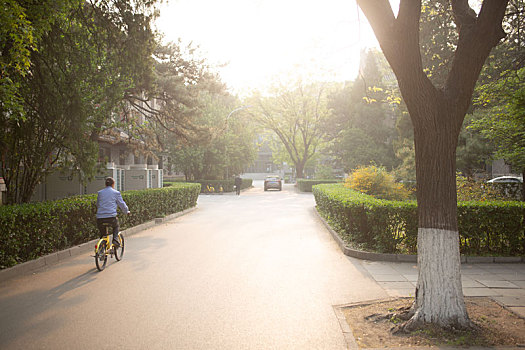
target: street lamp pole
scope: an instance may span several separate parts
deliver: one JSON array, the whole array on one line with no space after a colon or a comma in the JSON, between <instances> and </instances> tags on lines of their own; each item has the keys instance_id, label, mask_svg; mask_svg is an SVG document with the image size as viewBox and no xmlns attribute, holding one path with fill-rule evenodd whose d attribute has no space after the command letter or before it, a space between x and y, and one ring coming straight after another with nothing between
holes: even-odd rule
<instances>
[{"instance_id":1,"label":"street lamp pole","mask_svg":"<svg viewBox=\"0 0 525 350\"><path fill-rule=\"evenodd\" d=\"M226 119L226 127L228 122L228 121L232 114L238 111L252 107L253 106L248 105L244 105L244 106L239 107L231 111L228 115Z\"/></svg>"},{"instance_id":2,"label":"street lamp pole","mask_svg":"<svg viewBox=\"0 0 525 350\"><path fill-rule=\"evenodd\" d=\"M226 118L226 134L228 131L228 121L231 116L236 112L252 107L253 106L247 105L243 105L243 106L236 108L230 112ZM229 159L227 149L227 141L225 144L225 149L227 162L226 169L226 178L229 179Z\"/></svg>"}]
</instances>

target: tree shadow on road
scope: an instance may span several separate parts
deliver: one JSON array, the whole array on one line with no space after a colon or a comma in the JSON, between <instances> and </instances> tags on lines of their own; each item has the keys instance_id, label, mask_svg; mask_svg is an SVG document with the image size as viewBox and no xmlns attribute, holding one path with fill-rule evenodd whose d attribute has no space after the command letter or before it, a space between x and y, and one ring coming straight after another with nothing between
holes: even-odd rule
<instances>
[{"instance_id":1,"label":"tree shadow on road","mask_svg":"<svg viewBox=\"0 0 525 350\"><path fill-rule=\"evenodd\" d=\"M58 315L62 312L66 312L73 306L81 303L86 298L80 294L72 297L64 297L64 295L72 291L85 286L96 279L96 270L90 268L90 270L63 283L49 290L33 290L23 293L0 298L0 346L5 349L16 340L28 337L35 338L41 338L58 329L64 324L65 320Z\"/></svg>"}]
</instances>

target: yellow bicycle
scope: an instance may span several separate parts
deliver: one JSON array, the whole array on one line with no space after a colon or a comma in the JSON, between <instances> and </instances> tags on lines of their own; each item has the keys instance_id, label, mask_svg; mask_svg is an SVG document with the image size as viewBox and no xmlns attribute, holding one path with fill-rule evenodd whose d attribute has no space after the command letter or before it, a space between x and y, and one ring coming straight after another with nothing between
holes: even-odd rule
<instances>
[{"instance_id":1,"label":"yellow bicycle","mask_svg":"<svg viewBox=\"0 0 525 350\"><path fill-rule=\"evenodd\" d=\"M112 243L113 237L112 228L110 224L103 223L106 228L106 235L99 239L99 240L95 246L95 255L94 255L96 267L100 271L104 270L107 264L108 256L113 257L113 255L118 262L122 259L124 253L125 243L124 236L119 231L118 237L120 245L116 248Z\"/></svg>"}]
</instances>

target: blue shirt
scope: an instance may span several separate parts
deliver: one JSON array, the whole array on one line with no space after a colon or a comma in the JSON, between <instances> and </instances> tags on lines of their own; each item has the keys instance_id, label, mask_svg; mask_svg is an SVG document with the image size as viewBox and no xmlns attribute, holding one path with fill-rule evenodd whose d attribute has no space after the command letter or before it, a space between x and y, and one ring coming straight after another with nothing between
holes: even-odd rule
<instances>
[{"instance_id":1,"label":"blue shirt","mask_svg":"<svg viewBox=\"0 0 525 350\"><path fill-rule=\"evenodd\" d=\"M119 206L124 213L128 213L129 210L128 207L122 198L121 193L110 186L107 187L99 191L98 190L97 203L97 211L96 218L108 218L117 216L117 206Z\"/></svg>"}]
</instances>

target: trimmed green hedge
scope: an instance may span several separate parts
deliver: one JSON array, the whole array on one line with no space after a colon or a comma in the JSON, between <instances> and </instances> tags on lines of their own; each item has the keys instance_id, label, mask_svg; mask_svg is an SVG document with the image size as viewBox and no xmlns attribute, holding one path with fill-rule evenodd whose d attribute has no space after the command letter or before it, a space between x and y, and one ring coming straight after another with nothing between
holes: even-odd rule
<instances>
[{"instance_id":1,"label":"trimmed green hedge","mask_svg":"<svg viewBox=\"0 0 525 350\"><path fill-rule=\"evenodd\" d=\"M522 193L523 185L520 183L486 183L486 185L492 188L497 191L502 198L509 199L518 200L522 200Z\"/></svg>"},{"instance_id":2,"label":"trimmed green hedge","mask_svg":"<svg viewBox=\"0 0 525 350\"><path fill-rule=\"evenodd\" d=\"M230 180L197 180L193 182L201 184L201 193L212 193L211 191L208 191L208 186L209 188L213 187L213 193L221 193L220 192L220 186L223 190L222 192L234 192L234 180L232 179ZM252 187L253 179L242 179L241 189L244 189Z\"/></svg>"},{"instance_id":3,"label":"trimmed green hedge","mask_svg":"<svg viewBox=\"0 0 525 350\"><path fill-rule=\"evenodd\" d=\"M235 190L234 185L234 180L198 180L194 181L188 181L191 183L197 183L201 184L201 193L212 193L212 192L207 189L213 187L213 193L220 193L220 189L222 186L222 192L232 192ZM252 187L253 181L252 179L242 179L241 189L244 189ZM166 181L163 185L164 187L168 187L178 182Z\"/></svg>"},{"instance_id":4,"label":"trimmed green hedge","mask_svg":"<svg viewBox=\"0 0 525 350\"><path fill-rule=\"evenodd\" d=\"M172 185L173 184L185 183L189 183L189 181L185 181L184 179L173 179L169 180L164 180L163 185L163 187L168 187Z\"/></svg>"},{"instance_id":5,"label":"trimmed green hedge","mask_svg":"<svg viewBox=\"0 0 525 350\"><path fill-rule=\"evenodd\" d=\"M488 255L511 256L525 256L525 202L513 201L491 201L487 202L469 201L458 203L458 224L460 235L460 242L461 252L466 255Z\"/></svg>"},{"instance_id":6,"label":"trimmed green hedge","mask_svg":"<svg viewBox=\"0 0 525 350\"><path fill-rule=\"evenodd\" d=\"M99 234L96 225L96 194L92 194L53 201L18 205L0 206L0 269L6 268L35 258L98 238ZM123 198L132 212L131 216L119 215L120 226L122 230L145 222L190 208L196 205L200 188L199 184L178 183L166 188L122 192Z\"/></svg>"},{"instance_id":7,"label":"trimmed green hedge","mask_svg":"<svg viewBox=\"0 0 525 350\"><path fill-rule=\"evenodd\" d=\"M402 253L415 254L417 250L417 233L418 229L417 210L417 203L413 201L396 201L380 200L346 188L339 184L317 185L313 190L319 212L326 218L346 243L362 249L385 253ZM458 202L458 227L460 235L460 250L463 255L478 256L490 255L503 256L525 256L525 203L514 201L493 201L489 202Z\"/></svg>"},{"instance_id":8,"label":"trimmed green hedge","mask_svg":"<svg viewBox=\"0 0 525 350\"><path fill-rule=\"evenodd\" d=\"M235 190L234 185L234 180L197 180L193 181L189 181L189 183L197 183L201 184L201 193L212 193L212 192L207 189L213 187L213 193L220 193L220 189L222 186L222 192L232 192ZM253 184L253 179L242 179L241 189L251 188ZM167 181L162 185L165 187L169 187L179 182Z\"/></svg>"},{"instance_id":9,"label":"trimmed green hedge","mask_svg":"<svg viewBox=\"0 0 525 350\"><path fill-rule=\"evenodd\" d=\"M328 184L341 182L341 180L333 179L312 179L314 180L306 179L298 179L297 181L297 185L300 191L305 192L312 192L312 187L319 184Z\"/></svg>"}]
</instances>

